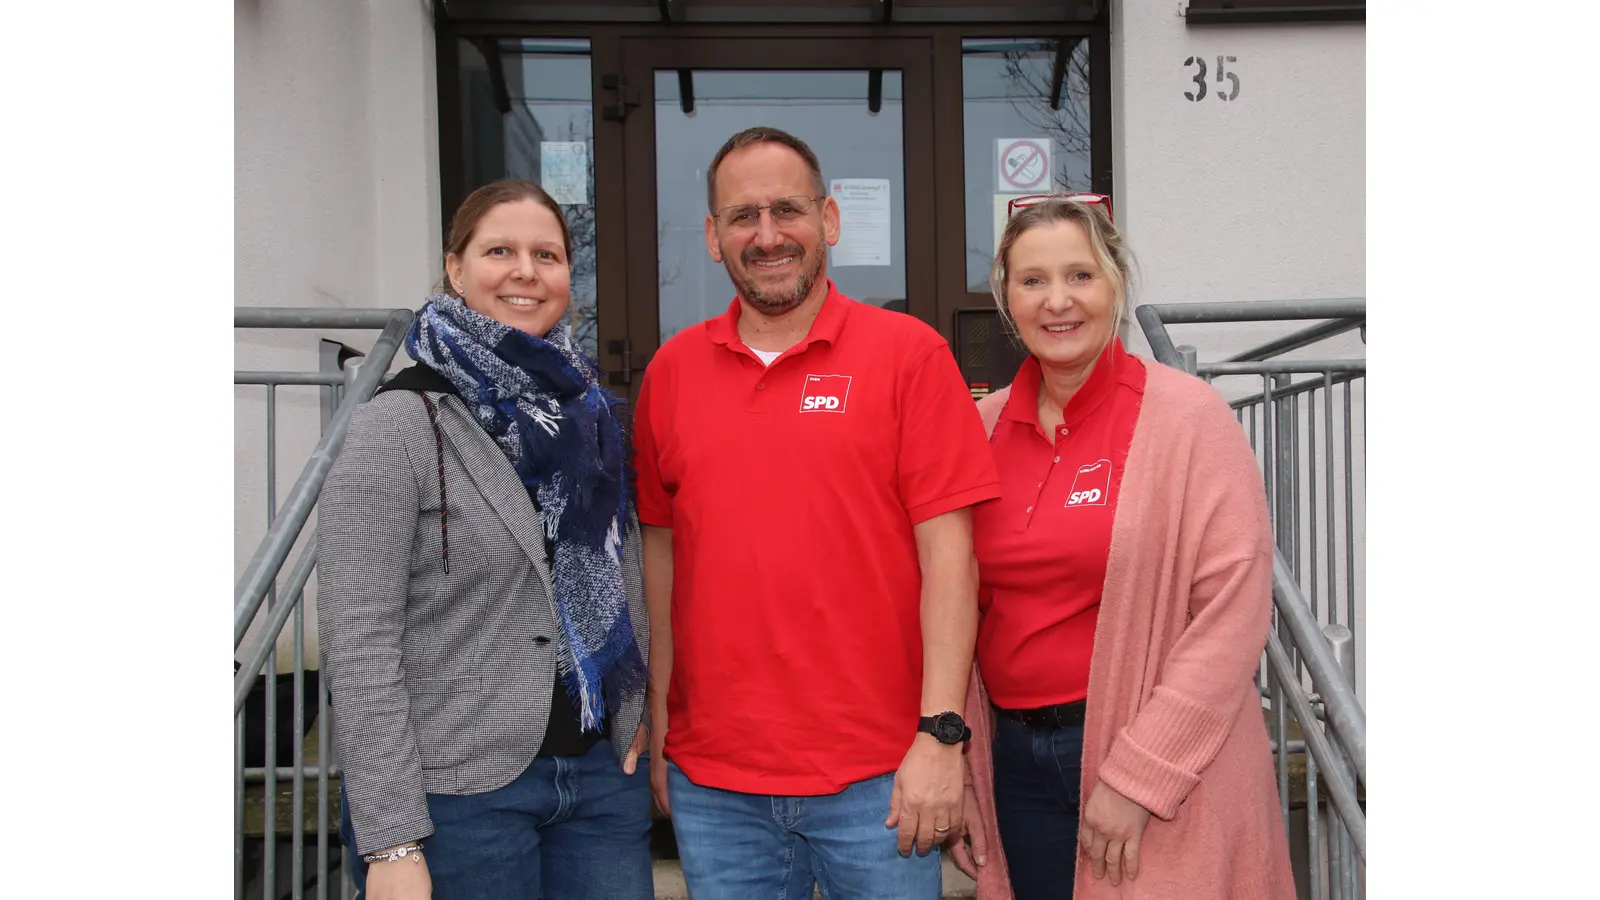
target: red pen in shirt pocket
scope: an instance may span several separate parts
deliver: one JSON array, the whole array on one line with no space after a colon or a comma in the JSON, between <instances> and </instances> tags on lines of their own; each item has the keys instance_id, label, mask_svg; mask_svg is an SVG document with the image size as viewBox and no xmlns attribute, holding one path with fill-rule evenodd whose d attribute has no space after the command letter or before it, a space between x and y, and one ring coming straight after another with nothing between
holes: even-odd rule
<instances>
[{"instance_id":1,"label":"red pen in shirt pocket","mask_svg":"<svg viewBox=\"0 0 1600 900\"><path fill-rule=\"evenodd\" d=\"M1107 502L1112 465L1108 459L1101 459L1093 463L1080 466L1077 471L1065 507L1092 506L1105 506Z\"/></svg>"}]
</instances>

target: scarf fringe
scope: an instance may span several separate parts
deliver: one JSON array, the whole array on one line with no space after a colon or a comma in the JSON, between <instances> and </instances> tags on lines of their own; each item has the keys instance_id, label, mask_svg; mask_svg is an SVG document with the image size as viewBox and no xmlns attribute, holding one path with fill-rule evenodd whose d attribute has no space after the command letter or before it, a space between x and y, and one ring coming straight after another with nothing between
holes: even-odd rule
<instances>
[{"instance_id":1,"label":"scarf fringe","mask_svg":"<svg viewBox=\"0 0 1600 900\"><path fill-rule=\"evenodd\" d=\"M641 695L645 691L648 675L647 667L639 651L630 618L622 618L613 624L612 632L604 646L609 651L614 647L621 651L614 656L607 652L576 663L569 654L563 660L562 682L579 714L582 731L597 731L606 715L605 682L610 681L624 698ZM582 673L580 677L571 677L574 672Z\"/></svg>"}]
</instances>

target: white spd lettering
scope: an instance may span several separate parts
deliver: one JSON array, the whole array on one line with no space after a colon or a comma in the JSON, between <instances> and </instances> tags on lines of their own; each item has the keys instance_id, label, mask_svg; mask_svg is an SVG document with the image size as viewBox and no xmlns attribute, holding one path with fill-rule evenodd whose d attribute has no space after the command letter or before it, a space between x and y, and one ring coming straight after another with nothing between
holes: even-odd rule
<instances>
[{"instance_id":1,"label":"white spd lettering","mask_svg":"<svg viewBox=\"0 0 1600 900\"><path fill-rule=\"evenodd\" d=\"M827 413L842 414L846 413L853 376L836 374L808 374L805 378L799 413Z\"/></svg>"},{"instance_id":2,"label":"white spd lettering","mask_svg":"<svg viewBox=\"0 0 1600 900\"><path fill-rule=\"evenodd\" d=\"M1075 475L1068 498L1064 505L1068 508L1090 506L1106 506L1110 487L1112 465L1109 460L1102 458L1092 463L1079 466Z\"/></svg>"}]
</instances>

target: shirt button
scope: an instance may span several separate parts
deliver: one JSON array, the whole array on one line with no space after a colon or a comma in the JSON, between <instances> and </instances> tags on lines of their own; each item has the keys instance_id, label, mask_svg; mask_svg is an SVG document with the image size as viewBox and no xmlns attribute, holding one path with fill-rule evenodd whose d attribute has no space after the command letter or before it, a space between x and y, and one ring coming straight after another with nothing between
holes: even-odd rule
<instances>
[{"instance_id":1,"label":"shirt button","mask_svg":"<svg viewBox=\"0 0 1600 900\"><path fill-rule=\"evenodd\" d=\"M1062 460L1059 456L1055 456L1053 460L1054 463L1058 463Z\"/></svg>"},{"instance_id":2,"label":"shirt button","mask_svg":"<svg viewBox=\"0 0 1600 900\"><path fill-rule=\"evenodd\" d=\"M1060 434L1063 436L1067 436L1069 433L1069 429L1063 426L1060 430Z\"/></svg>"},{"instance_id":3,"label":"shirt button","mask_svg":"<svg viewBox=\"0 0 1600 900\"><path fill-rule=\"evenodd\" d=\"M1031 513L1031 512L1033 508L1032 506L1028 506L1026 510L1027 513Z\"/></svg>"},{"instance_id":4,"label":"shirt button","mask_svg":"<svg viewBox=\"0 0 1600 900\"><path fill-rule=\"evenodd\" d=\"M764 382L762 383L758 383L757 388L759 390L764 390L765 386Z\"/></svg>"}]
</instances>

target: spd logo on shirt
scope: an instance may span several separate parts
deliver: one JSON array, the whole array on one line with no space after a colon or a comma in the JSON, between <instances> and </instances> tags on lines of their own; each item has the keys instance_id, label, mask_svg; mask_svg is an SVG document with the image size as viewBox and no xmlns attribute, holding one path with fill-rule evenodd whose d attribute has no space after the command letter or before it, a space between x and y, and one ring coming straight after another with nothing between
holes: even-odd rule
<instances>
[{"instance_id":1,"label":"spd logo on shirt","mask_svg":"<svg viewBox=\"0 0 1600 900\"><path fill-rule=\"evenodd\" d=\"M1077 471L1067 500L1064 506L1068 508L1086 506L1103 506L1107 503L1112 465L1108 459L1100 459L1094 463L1080 466Z\"/></svg>"},{"instance_id":2,"label":"spd logo on shirt","mask_svg":"<svg viewBox=\"0 0 1600 900\"><path fill-rule=\"evenodd\" d=\"M800 408L800 413L817 412L844 413L852 377L847 375L822 375L808 374L805 379Z\"/></svg>"}]
</instances>

